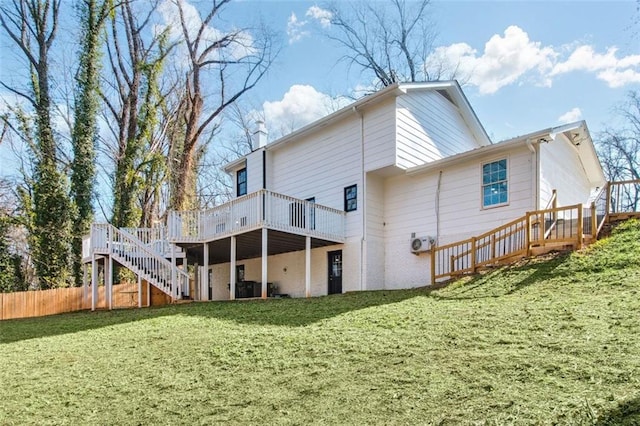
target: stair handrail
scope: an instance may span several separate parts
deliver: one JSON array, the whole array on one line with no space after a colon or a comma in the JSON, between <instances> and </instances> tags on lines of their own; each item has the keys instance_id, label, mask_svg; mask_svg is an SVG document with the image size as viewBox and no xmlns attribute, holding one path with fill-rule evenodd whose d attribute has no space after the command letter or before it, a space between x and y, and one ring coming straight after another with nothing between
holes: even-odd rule
<instances>
[{"instance_id":1,"label":"stair handrail","mask_svg":"<svg viewBox=\"0 0 640 426\"><path fill-rule=\"evenodd\" d=\"M171 291L171 296L175 298L180 298L179 289L188 287L188 273L174 266L172 262L168 261L165 257L146 245L139 239L129 233L109 224L108 229L111 234L109 241L113 244L108 248L110 255L114 255L121 256L129 261L133 263L134 257L125 255L124 250L122 254L115 252L115 248L113 243L114 239L113 236L121 236L126 240L122 243L128 243L134 246L145 255L153 261L151 262L166 267L171 273L170 281ZM134 265L138 268L144 271L143 265ZM175 280L179 281L176 287ZM165 288L160 290L166 291Z\"/></svg>"},{"instance_id":2,"label":"stair handrail","mask_svg":"<svg viewBox=\"0 0 640 426\"><path fill-rule=\"evenodd\" d=\"M431 281L433 285L438 278L445 278L458 274L475 273L478 267L492 264L508 258L521 255L529 256L532 245L537 244L544 245L546 240L574 242L579 248L582 244L583 212L583 204L576 204L571 206L555 207L529 212L516 219L477 236L440 246L434 246L431 251ZM570 227L568 236L564 235L560 238L550 238L553 230L557 227L558 219L558 212L568 212L576 213L575 219L578 228L575 233ZM532 219L534 215L542 225L541 230L534 236L532 232ZM548 230L545 221L545 214L551 215L552 219Z\"/></svg>"}]
</instances>

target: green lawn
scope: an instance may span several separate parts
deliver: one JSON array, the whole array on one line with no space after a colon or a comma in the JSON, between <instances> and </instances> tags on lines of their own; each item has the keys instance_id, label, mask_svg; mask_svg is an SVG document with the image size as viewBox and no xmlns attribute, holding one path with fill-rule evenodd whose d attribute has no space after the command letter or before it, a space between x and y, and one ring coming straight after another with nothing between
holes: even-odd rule
<instances>
[{"instance_id":1,"label":"green lawn","mask_svg":"<svg viewBox=\"0 0 640 426\"><path fill-rule=\"evenodd\" d=\"M530 261L458 282L440 290L382 291L304 299L191 304L152 309L70 314L44 318L0 322L0 424L417 424L640 424L640 224L630 223L583 253L552 257L544 261Z\"/></svg>"}]
</instances>

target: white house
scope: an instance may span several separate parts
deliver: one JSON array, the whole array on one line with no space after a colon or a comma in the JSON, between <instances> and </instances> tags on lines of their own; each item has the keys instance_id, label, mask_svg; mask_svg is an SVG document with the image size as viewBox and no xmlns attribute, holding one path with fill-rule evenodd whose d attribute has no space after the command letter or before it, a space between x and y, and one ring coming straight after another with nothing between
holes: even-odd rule
<instances>
[{"instance_id":1,"label":"white house","mask_svg":"<svg viewBox=\"0 0 640 426\"><path fill-rule=\"evenodd\" d=\"M228 203L207 211L170 213L167 225L169 241L180 247L188 265L197 265L196 284L188 288L183 274L163 265L168 282L180 277L182 284L169 290L176 296L183 294L199 300L222 300L240 297L265 297L284 294L294 297L317 296L351 291L408 288L428 285L431 281L431 245L440 246L488 231L532 211L550 206L553 190L557 190L557 205L587 204L606 182L585 122L547 129L493 144L456 81L417 83L399 83L367 96L338 111L269 144L262 125L255 134L253 152L227 165L225 170L233 176L236 198ZM423 247L412 246L417 238Z\"/></svg>"},{"instance_id":2,"label":"white house","mask_svg":"<svg viewBox=\"0 0 640 426\"><path fill-rule=\"evenodd\" d=\"M191 235L174 226L188 215L176 212L170 221L170 239L186 250L188 259L210 270L208 279L201 279L200 298L209 297L204 288L209 287L213 300L233 298L230 282L275 283L275 292L297 297L362 290L410 288L430 284L430 265L428 252L411 253L411 237L428 237L435 244L443 244L484 232L547 204L556 188L560 205L586 203L594 191L606 183L585 122L547 129L493 145L456 81L396 84L362 99L283 138L267 144L263 126L256 131L254 151L225 167L233 177L238 199L249 205L236 207L255 214L235 213L234 224L229 224L231 204L201 213L198 233ZM276 213L282 223L273 224L259 215ZM242 296L261 296L254 283ZM237 232L229 232L229 226L237 226Z\"/></svg>"}]
</instances>

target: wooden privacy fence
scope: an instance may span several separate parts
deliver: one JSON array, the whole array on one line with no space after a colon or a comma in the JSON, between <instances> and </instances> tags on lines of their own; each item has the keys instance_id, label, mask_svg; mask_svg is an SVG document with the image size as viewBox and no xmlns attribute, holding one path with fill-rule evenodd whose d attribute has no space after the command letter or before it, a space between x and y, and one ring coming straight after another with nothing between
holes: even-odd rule
<instances>
[{"instance_id":1,"label":"wooden privacy fence","mask_svg":"<svg viewBox=\"0 0 640 426\"><path fill-rule=\"evenodd\" d=\"M9 293L0 293L0 320L45 316L57 314L91 309L91 288L75 287ZM138 290L137 283L124 283L113 286L113 306L119 308L138 307ZM143 282L142 289L142 306L149 306L149 301L153 305L158 305L168 303L161 291L152 286L151 298L147 297L148 283ZM101 285L98 289L98 298L96 302L96 308L103 309L107 308L105 287Z\"/></svg>"}]
</instances>

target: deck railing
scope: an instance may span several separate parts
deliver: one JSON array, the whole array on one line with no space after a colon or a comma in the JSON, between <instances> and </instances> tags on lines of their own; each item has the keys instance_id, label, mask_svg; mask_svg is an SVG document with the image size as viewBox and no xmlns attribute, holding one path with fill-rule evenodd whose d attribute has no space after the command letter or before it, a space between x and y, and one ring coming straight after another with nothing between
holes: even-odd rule
<instances>
[{"instance_id":1,"label":"deck railing","mask_svg":"<svg viewBox=\"0 0 640 426\"><path fill-rule=\"evenodd\" d=\"M434 247L431 252L431 280L433 284L440 279L450 278L457 275L476 272L478 268L499 263L505 259L528 255L531 248L535 246L542 246L552 243L562 243L580 245L582 240L583 215L582 204L572 206L558 207L531 212L517 219L478 236L442 246Z\"/></svg>"},{"instance_id":2,"label":"deck railing","mask_svg":"<svg viewBox=\"0 0 640 426\"><path fill-rule=\"evenodd\" d=\"M608 212L609 216L629 216L640 215L640 180L627 180L629 181L610 182L608 185L609 189L608 194Z\"/></svg>"},{"instance_id":3,"label":"deck railing","mask_svg":"<svg viewBox=\"0 0 640 426\"><path fill-rule=\"evenodd\" d=\"M310 236L340 242L344 241L345 229L345 212L307 201L265 190L260 190L211 209L199 211L171 211L168 216L168 236L170 241L185 242L203 242L223 238L265 226L271 229Z\"/></svg>"}]
</instances>

